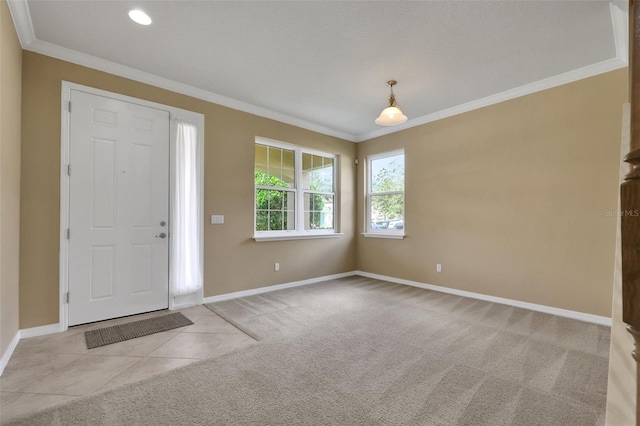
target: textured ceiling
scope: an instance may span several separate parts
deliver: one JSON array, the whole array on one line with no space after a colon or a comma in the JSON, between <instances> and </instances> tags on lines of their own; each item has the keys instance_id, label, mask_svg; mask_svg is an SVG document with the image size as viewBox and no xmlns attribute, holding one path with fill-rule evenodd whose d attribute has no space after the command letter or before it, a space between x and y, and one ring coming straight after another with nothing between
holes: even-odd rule
<instances>
[{"instance_id":1,"label":"textured ceiling","mask_svg":"<svg viewBox=\"0 0 640 426\"><path fill-rule=\"evenodd\" d=\"M394 92L409 121L403 128L423 122L438 112L570 72L595 66L593 74L625 65L615 41L615 21L608 1L372 1L168 1L27 1L34 49L46 45L49 53L58 46L158 76L237 101L241 105L273 112L291 122L314 123L320 130L358 140L389 131L373 124L388 97L387 79L399 80ZM146 28L131 22L126 14L133 6L145 10L154 22ZM12 14L21 0L12 0Z\"/></svg>"}]
</instances>

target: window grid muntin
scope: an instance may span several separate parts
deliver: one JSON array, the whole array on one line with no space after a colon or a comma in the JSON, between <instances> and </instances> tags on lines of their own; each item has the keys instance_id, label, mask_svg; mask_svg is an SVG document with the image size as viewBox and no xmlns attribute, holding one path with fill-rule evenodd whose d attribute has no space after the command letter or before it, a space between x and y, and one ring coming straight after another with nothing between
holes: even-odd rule
<instances>
[{"instance_id":1,"label":"window grid muntin","mask_svg":"<svg viewBox=\"0 0 640 426\"><path fill-rule=\"evenodd\" d=\"M266 141L261 138L257 138L255 144L257 149L261 146L267 147L267 153L270 147L280 148L294 152L294 186L289 188L275 187L267 185L254 185L254 233L265 235L279 234L288 235L293 233L303 235L307 234L312 235L316 233L337 233L338 220L336 203L338 199L338 195L336 191L337 179L338 156L275 141ZM279 231L271 230L258 230L257 225L258 212L257 203L257 191L262 189L282 191L287 190L295 193L295 227L291 230L283 230ZM324 214L330 213L332 227L309 229L305 226L305 210L304 199L306 194L311 194L332 197L333 205L330 211ZM304 186L303 169L303 155L309 155L323 159L322 165L326 165L330 167L331 185L332 191L317 191L299 188ZM254 160L255 168L260 165ZM323 169L326 167L321 167L318 169Z\"/></svg>"},{"instance_id":2,"label":"window grid muntin","mask_svg":"<svg viewBox=\"0 0 640 426\"><path fill-rule=\"evenodd\" d=\"M366 210L365 214L366 222L365 228L367 233L392 234L404 234L405 230L404 221L405 223L405 211L406 207L405 202L405 178L406 174L405 169L405 155L404 150L397 150L373 155L368 157L367 166L367 177ZM392 158L398 156L402 156L402 190L380 191L375 192L372 190L373 184L373 163L380 160ZM372 198L386 195L401 195L402 201L402 212L400 218L393 218L374 221L379 222L387 222L387 226L393 219L398 219L402 221L402 229L373 228L373 224L374 220L372 216L373 214Z\"/></svg>"},{"instance_id":3,"label":"window grid muntin","mask_svg":"<svg viewBox=\"0 0 640 426\"><path fill-rule=\"evenodd\" d=\"M303 204L302 208L304 216L304 227L305 231L314 230L328 230L335 229L335 209L332 207L335 206L335 194L333 193L316 191L304 191L303 196ZM313 201L318 199L315 197L331 198L330 202L331 208L329 211L314 209L315 206ZM329 212L329 217L330 225L325 227L321 224L327 222L326 216ZM309 215L317 217L319 220L307 220ZM322 226L312 227L310 224L319 224ZM309 200L311 205L307 204L307 196L309 196ZM324 199L322 207L325 206L326 201Z\"/></svg>"}]
</instances>

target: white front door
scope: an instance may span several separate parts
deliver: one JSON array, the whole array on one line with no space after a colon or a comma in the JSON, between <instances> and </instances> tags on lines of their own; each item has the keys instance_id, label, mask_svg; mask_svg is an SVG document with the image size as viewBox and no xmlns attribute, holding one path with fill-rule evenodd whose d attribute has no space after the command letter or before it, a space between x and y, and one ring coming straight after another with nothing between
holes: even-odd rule
<instances>
[{"instance_id":1,"label":"white front door","mask_svg":"<svg viewBox=\"0 0 640 426\"><path fill-rule=\"evenodd\" d=\"M69 238L69 326L161 309L168 307L168 276L169 162L170 116L169 112L91 94L71 89L70 137Z\"/></svg>"}]
</instances>

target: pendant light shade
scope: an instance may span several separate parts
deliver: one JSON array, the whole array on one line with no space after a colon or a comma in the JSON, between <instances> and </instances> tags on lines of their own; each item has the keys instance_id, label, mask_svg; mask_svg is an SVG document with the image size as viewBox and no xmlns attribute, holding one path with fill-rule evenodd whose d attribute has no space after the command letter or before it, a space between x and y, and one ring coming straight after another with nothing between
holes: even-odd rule
<instances>
[{"instance_id":1,"label":"pendant light shade","mask_svg":"<svg viewBox=\"0 0 640 426\"><path fill-rule=\"evenodd\" d=\"M383 110L379 116L375 121L376 124L383 126L392 126L401 124L407 121L407 116L403 114L403 113L395 101L395 97L393 91L393 86L397 84L397 81L391 80L386 83L390 88L389 105Z\"/></svg>"}]
</instances>

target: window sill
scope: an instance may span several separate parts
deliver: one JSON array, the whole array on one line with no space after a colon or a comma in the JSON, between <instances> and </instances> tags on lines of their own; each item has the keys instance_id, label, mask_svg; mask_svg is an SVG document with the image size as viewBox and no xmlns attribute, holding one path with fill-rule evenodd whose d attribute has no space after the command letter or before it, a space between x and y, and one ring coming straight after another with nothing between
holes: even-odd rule
<instances>
[{"instance_id":1,"label":"window sill","mask_svg":"<svg viewBox=\"0 0 640 426\"><path fill-rule=\"evenodd\" d=\"M262 236L254 236L253 239L257 242L280 241L294 240L315 239L338 238L343 236L343 233L319 233L317 234L300 234L284 235L270 236L266 235Z\"/></svg>"},{"instance_id":2,"label":"window sill","mask_svg":"<svg viewBox=\"0 0 640 426\"><path fill-rule=\"evenodd\" d=\"M403 234L389 234L365 232L361 235L367 238L372 238L391 239L403 239L407 236Z\"/></svg>"}]
</instances>

